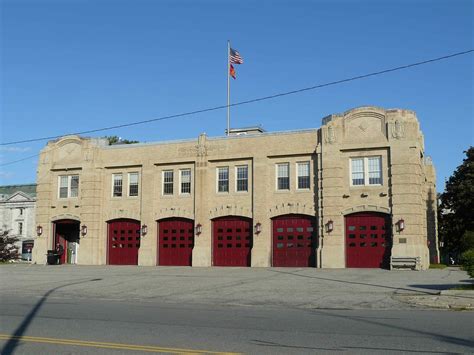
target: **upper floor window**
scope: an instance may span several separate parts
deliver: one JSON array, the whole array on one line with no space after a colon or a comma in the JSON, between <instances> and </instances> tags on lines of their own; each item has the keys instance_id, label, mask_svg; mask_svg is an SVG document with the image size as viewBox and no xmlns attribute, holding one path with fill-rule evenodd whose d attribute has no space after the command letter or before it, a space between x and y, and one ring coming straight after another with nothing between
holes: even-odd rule
<instances>
[{"instance_id":1,"label":"upper floor window","mask_svg":"<svg viewBox=\"0 0 474 355\"><path fill-rule=\"evenodd\" d=\"M310 189L310 163L308 162L299 162L301 163L297 163L297 177L298 189Z\"/></svg>"},{"instance_id":2,"label":"upper floor window","mask_svg":"<svg viewBox=\"0 0 474 355\"><path fill-rule=\"evenodd\" d=\"M229 168L227 167L220 167L218 168L217 169L217 191L220 192L229 192Z\"/></svg>"},{"instance_id":3,"label":"upper floor window","mask_svg":"<svg viewBox=\"0 0 474 355\"><path fill-rule=\"evenodd\" d=\"M139 186L139 173L137 172L133 172L128 174L129 190L129 196L138 196Z\"/></svg>"},{"instance_id":4,"label":"upper floor window","mask_svg":"<svg viewBox=\"0 0 474 355\"><path fill-rule=\"evenodd\" d=\"M236 191L240 192L244 192L248 191L248 166L246 165L244 166L237 166L236 169Z\"/></svg>"},{"instance_id":5,"label":"upper floor window","mask_svg":"<svg viewBox=\"0 0 474 355\"><path fill-rule=\"evenodd\" d=\"M59 176L59 198L65 198L78 197L79 183L79 175L62 175L64 176Z\"/></svg>"},{"instance_id":6,"label":"upper floor window","mask_svg":"<svg viewBox=\"0 0 474 355\"><path fill-rule=\"evenodd\" d=\"M120 172L120 174L113 174L113 197L120 197L122 196L123 184L123 176Z\"/></svg>"},{"instance_id":7,"label":"upper floor window","mask_svg":"<svg viewBox=\"0 0 474 355\"><path fill-rule=\"evenodd\" d=\"M190 194L191 192L191 169L184 169L180 170L180 194Z\"/></svg>"},{"instance_id":8,"label":"upper floor window","mask_svg":"<svg viewBox=\"0 0 474 355\"><path fill-rule=\"evenodd\" d=\"M23 214L23 208L19 208L19 216L22 216Z\"/></svg>"},{"instance_id":9,"label":"upper floor window","mask_svg":"<svg viewBox=\"0 0 474 355\"><path fill-rule=\"evenodd\" d=\"M21 235L23 234L23 224L22 222L18 222L18 234Z\"/></svg>"},{"instance_id":10,"label":"upper floor window","mask_svg":"<svg viewBox=\"0 0 474 355\"><path fill-rule=\"evenodd\" d=\"M282 164L277 164L277 190L289 190L290 186L289 175L289 163L284 163Z\"/></svg>"},{"instance_id":11,"label":"upper floor window","mask_svg":"<svg viewBox=\"0 0 474 355\"><path fill-rule=\"evenodd\" d=\"M381 158L380 155L375 157L353 158L351 160L351 186L376 185L381 185L382 183Z\"/></svg>"},{"instance_id":12,"label":"upper floor window","mask_svg":"<svg viewBox=\"0 0 474 355\"><path fill-rule=\"evenodd\" d=\"M173 170L165 170L167 171L163 171L163 195L171 195L173 194L174 174Z\"/></svg>"}]
</instances>

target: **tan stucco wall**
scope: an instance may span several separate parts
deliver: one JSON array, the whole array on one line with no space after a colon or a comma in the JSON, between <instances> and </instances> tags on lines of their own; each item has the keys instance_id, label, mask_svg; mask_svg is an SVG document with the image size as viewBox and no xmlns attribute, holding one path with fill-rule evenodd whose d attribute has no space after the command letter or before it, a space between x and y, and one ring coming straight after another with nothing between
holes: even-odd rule
<instances>
[{"instance_id":1,"label":"tan stucco wall","mask_svg":"<svg viewBox=\"0 0 474 355\"><path fill-rule=\"evenodd\" d=\"M427 198L429 191L435 191L434 168L424 164L423 138L415 114L410 111L364 107L324 118L320 129L289 132L267 133L261 135L211 138L201 134L196 140L143 144L109 146L101 139L88 139L72 136L49 142L42 152L38 166L37 224L43 226L43 237L36 239L34 261L45 262L45 253L53 244L52 221L64 218L78 220L89 228L87 235L81 239L78 264L107 264L107 221L118 218L135 219L148 226L148 233L142 239L139 255L139 265L157 265L157 220L172 217L189 218L202 225L202 233L194 239L193 266L212 266L211 227L213 218L229 215L244 216L262 224L262 233L254 235L251 266L271 266L272 248L271 217L292 213L315 216L319 222L318 267L345 267L344 230L344 216L357 211L376 211L393 215L393 221L403 218L407 226L400 236L394 229L393 255L422 257L424 267L428 266L427 230ZM383 182L381 186L350 187L350 157L382 156ZM78 198L58 199L58 175L78 174L80 178L80 192ZM296 187L296 163L310 161L311 189L299 191ZM290 163L290 191L276 191L276 167L278 163ZM235 192L235 166L248 165L249 185L248 192ZM216 192L216 169L221 166L229 166L229 193ZM179 169L191 169L192 183L191 195L179 195ZM162 196L162 174L163 170L174 170L174 196ZM130 172L139 172L139 197L126 197L127 177ZM112 197L112 176L116 172L124 175L124 197ZM334 231L327 236L322 225L330 219L334 221ZM406 239L406 243L398 243L401 236ZM435 238L436 230L428 223Z\"/></svg>"}]
</instances>

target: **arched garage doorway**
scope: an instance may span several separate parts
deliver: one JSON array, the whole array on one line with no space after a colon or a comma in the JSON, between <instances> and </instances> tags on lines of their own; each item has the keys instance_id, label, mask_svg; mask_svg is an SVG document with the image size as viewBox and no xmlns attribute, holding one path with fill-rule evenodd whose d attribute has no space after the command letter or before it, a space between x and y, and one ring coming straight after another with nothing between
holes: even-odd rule
<instances>
[{"instance_id":1,"label":"arched garage doorway","mask_svg":"<svg viewBox=\"0 0 474 355\"><path fill-rule=\"evenodd\" d=\"M108 223L108 265L138 265L138 253L140 246L140 221L129 219L117 219L106 222Z\"/></svg>"},{"instance_id":2,"label":"arched garage doorway","mask_svg":"<svg viewBox=\"0 0 474 355\"><path fill-rule=\"evenodd\" d=\"M311 216L292 214L275 217L272 219L273 227L273 253L272 266L277 267L316 267L317 232L316 223L316 218Z\"/></svg>"},{"instance_id":3,"label":"arched garage doorway","mask_svg":"<svg viewBox=\"0 0 474 355\"><path fill-rule=\"evenodd\" d=\"M390 216L382 213L370 212L362 212L345 216L346 244L346 268L388 268L389 266L392 241L391 234L391 220Z\"/></svg>"},{"instance_id":4,"label":"arched garage doorway","mask_svg":"<svg viewBox=\"0 0 474 355\"><path fill-rule=\"evenodd\" d=\"M251 266L252 233L252 220L246 217L234 216L227 216L218 218L212 220L213 228L213 266Z\"/></svg>"},{"instance_id":5,"label":"arched garage doorway","mask_svg":"<svg viewBox=\"0 0 474 355\"><path fill-rule=\"evenodd\" d=\"M56 244L59 243L63 248L63 252L59 259L60 264L64 264L68 262L74 263L77 256L78 245L80 240L80 222L76 220L70 219L61 219L53 222L54 226L54 232L55 236L52 250L56 248Z\"/></svg>"},{"instance_id":6,"label":"arched garage doorway","mask_svg":"<svg viewBox=\"0 0 474 355\"><path fill-rule=\"evenodd\" d=\"M158 265L175 266L192 266L192 253L194 245L194 221L189 219L181 218L169 218L158 221Z\"/></svg>"}]
</instances>

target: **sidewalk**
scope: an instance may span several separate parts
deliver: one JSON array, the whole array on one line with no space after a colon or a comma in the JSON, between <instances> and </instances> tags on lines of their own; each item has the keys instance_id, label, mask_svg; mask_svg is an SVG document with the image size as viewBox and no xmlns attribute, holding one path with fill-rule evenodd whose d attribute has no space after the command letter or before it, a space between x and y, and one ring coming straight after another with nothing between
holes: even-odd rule
<instances>
[{"instance_id":1,"label":"sidewalk","mask_svg":"<svg viewBox=\"0 0 474 355\"><path fill-rule=\"evenodd\" d=\"M392 271L377 269L336 269L286 268L164 267L117 266L41 265L9 264L0 266L0 276L6 286L0 289L0 296L19 294L34 297L41 297L49 291L52 298L65 299L88 298L149 303L155 302L218 305L233 305L253 307L276 307L322 309L410 309L416 307L429 307L449 309L471 309L474 302L473 291L446 291L453 288L468 285L474 281L458 268L434 269L423 271Z\"/></svg>"}]
</instances>

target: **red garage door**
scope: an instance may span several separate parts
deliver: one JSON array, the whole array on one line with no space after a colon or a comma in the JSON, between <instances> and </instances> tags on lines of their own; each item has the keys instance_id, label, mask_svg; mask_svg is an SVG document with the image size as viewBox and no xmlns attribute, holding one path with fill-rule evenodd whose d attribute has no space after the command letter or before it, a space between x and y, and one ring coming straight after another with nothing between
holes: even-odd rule
<instances>
[{"instance_id":1,"label":"red garage door","mask_svg":"<svg viewBox=\"0 0 474 355\"><path fill-rule=\"evenodd\" d=\"M356 213L345 217L346 239L346 267L351 268L387 268L389 264L391 246L390 223L390 217L386 215L378 213Z\"/></svg>"},{"instance_id":2,"label":"red garage door","mask_svg":"<svg viewBox=\"0 0 474 355\"><path fill-rule=\"evenodd\" d=\"M138 265L138 252L140 245L140 222L135 220L127 219L119 219L108 222L108 264L113 265Z\"/></svg>"},{"instance_id":3,"label":"red garage door","mask_svg":"<svg viewBox=\"0 0 474 355\"><path fill-rule=\"evenodd\" d=\"M213 266L250 266L251 260L252 237L251 226L251 221L253 220L243 217L224 217L213 220Z\"/></svg>"},{"instance_id":4,"label":"red garage door","mask_svg":"<svg viewBox=\"0 0 474 355\"><path fill-rule=\"evenodd\" d=\"M194 244L194 224L192 220L180 218L173 218L159 221L158 243L159 257L159 265L176 266L192 266L192 252Z\"/></svg>"},{"instance_id":5,"label":"red garage door","mask_svg":"<svg viewBox=\"0 0 474 355\"><path fill-rule=\"evenodd\" d=\"M275 267L313 267L316 265L315 258L315 250L317 246L317 239L316 218L302 215L285 215L273 218L273 260L272 265Z\"/></svg>"}]
</instances>

